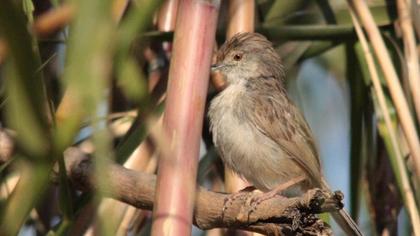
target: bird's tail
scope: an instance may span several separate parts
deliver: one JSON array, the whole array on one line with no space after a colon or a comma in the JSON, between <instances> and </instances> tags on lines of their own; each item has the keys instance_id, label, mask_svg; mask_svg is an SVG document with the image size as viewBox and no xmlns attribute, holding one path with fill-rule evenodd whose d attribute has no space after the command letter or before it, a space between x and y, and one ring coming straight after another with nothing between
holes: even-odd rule
<instances>
[{"instance_id":1,"label":"bird's tail","mask_svg":"<svg viewBox=\"0 0 420 236\"><path fill-rule=\"evenodd\" d=\"M341 210L335 212L331 212L331 214L336 222L337 222L344 232L349 236L363 236L363 235L358 226L345 209L341 209ZM331 189L328 185L326 181L322 177L321 186L322 188L331 191Z\"/></svg>"},{"instance_id":2,"label":"bird's tail","mask_svg":"<svg viewBox=\"0 0 420 236\"><path fill-rule=\"evenodd\" d=\"M363 236L363 235L356 223L353 220L347 212L346 210L342 209L336 212L331 212L331 214L336 222L337 222L344 232L349 236Z\"/></svg>"}]
</instances>

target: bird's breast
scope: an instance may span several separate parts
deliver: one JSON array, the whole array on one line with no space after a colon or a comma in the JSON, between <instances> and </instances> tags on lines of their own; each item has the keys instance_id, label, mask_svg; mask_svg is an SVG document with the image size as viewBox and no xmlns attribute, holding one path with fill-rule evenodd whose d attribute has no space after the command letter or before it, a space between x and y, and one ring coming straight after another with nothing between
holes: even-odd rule
<instances>
[{"instance_id":1,"label":"bird's breast","mask_svg":"<svg viewBox=\"0 0 420 236\"><path fill-rule=\"evenodd\" d=\"M240 87L228 87L211 102L209 111L209 115L213 140L225 164L234 171L245 178L254 185L261 190L267 191L288 180L293 177L298 175L299 171L287 156L275 142L264 135L253 125L249 117L252 115L254 108L249 106L248 99L253 99L248 97Z\"/></svg>"}]
</instances>

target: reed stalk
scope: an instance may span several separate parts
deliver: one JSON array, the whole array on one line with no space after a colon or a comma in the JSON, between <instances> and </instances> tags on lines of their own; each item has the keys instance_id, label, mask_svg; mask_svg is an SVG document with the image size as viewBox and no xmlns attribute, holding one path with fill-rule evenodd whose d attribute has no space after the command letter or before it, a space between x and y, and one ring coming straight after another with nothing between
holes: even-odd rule
<instances>
[{"instance_id":1,"label":"reed stalk","mask_svg":"<svg viewBox=\"0 0 420 236\"><path fill-rule=\"evenodd\" d=\"M361 28L360 24L354 15L352 9L350 9L354 25L360 42L363 49L366 61L369 71L375 94L377 98L379 107L384 119L391 141L392 146L395 154L395 159L394 161L397 165L398 171L394 172L399 183L404 202L408 211L415 235L420 234L420 224L419 213L415 201L414 194L410 185L409 177L405 166L404 161L398 140L398 136L390 116L390 112L387 105L385 96L378 74L373 56L371 52L366 38Z\"/></svg>"},{"instance_id":2,"label":"reed stalk","mask_svg":"<svg viewBox=\"0 0 420 236\"><path fill-rule=\"evenodd\" d=\"M411 15L410 6L406 0L397 0L397 6L399 18L399 23L401 30L402 34L402 38L404 46L404 52L405 60L407 68L408 79L413 99L413 102L418 121L420 122L420 81L419 60L417 51L416 40L414 31L413 26L413 21Z\"/></svg>"},{"instance_id":3,"label":"reed stalk","mask_svg":"<svg viewBox=\"0 0 420 236\"><path fill-rule=\"evenodd\" d=\"M159 162L158 176L155 200L156 204L153 213L152 235L191 235L193 207L195 198L197 167L205 104L207 93L211 59L217 24L217 18L220 4L219 0L206 1L188 0L181 0L178 8L170 69L166 103L164 115L164 125L165 135L170 141L169 146L159 146L163 150Z\"/></svg>"},{"instance_id":4,"label":"reed stalk","mask_svg":"<svg viewBox=\"0 0 420 236\"><path fill-rule=\"evenodd\" d=\"M420 143L418 133L417 135L415 124L412 117L397 74L379 30L375 23L373 18L365 1L361 0L348 0L349 4L353 8L363 25L366 31L380 66L384 74L391 96L393 102L397 112L398 117L409 147L413 161L414 171L417 179L420 180Z\"/></svg>"},{"instance_id":5,"label":"reed stalk","mask_svg":"<svg viewBox=\"0 0 420 236\"><path fill-rule=\"evenodd\" d=\"M229 18L226 35L227 39L231 38L236 34L242 32L254 32L255 16L255 0L230 0L229 3L229 10L228 12ZM227 192L237 192L243 189L250 184L242 179L231 170L225 167L225 187Z\"/></svg>"}]
</instances>

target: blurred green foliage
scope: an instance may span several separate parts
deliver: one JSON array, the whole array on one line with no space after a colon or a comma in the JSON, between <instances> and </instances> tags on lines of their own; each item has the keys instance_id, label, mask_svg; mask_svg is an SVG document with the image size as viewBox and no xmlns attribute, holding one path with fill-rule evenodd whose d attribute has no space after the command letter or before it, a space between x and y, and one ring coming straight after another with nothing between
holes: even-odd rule
<instances>
[{"instance_id":1,"label":"blurred green foliage","mask_svg":"<svg viewBox=\"0 0 420 236\"><path fill-rule=\"evenodd\" d=\"M67 180L63 151L73 145L77 145L84 128L90 128L86 140L92 142L99 190L107 187L106 178L107 162L114 161L123 164L148 134L147 120L155 114L161 114L164 105L151 95L147 86L150 70L146 69L149 62L141 55L134 53L172 40L173 32L158 32L153 25L153 16L164 1L132 0L119 23L112 18L113 0L76 0L65 2L51 0L51 5L58 8L62 4L73 4L77 10L70 26L51 38L51 42L64 44L53 46L54 56L41 60L44 39L38 38L31 29L38 3L30 0L15 1L4 0L0 8L0 38L8 47L7 59L0 65L1 85L6 92L3 99L1 126L14 131L16 146L12 159L1 163L0 169L2 185L18 172L22 178L13 191L0 206L0 235L16 235L26 222L34 226L37 220L30 214L47 196L47 190L51 185L50 177L54 163L59 162L59 211L53 216L60 215L59 222L52 227L48 221L42 229L37 229L40 234L65 235L78 227L77 219L88 206L98 204L102 196L99 191L93 194L78 194ZM358 217L361 206L363 186L373 183L367 179L366 171L378 164L372 156L378 155L377 138L383 140L400 192L404 194L395 161L396 156L389 140L389 134L379 110L371 83L363 52L357 42L357 36L353 27L347 5L344 1L256 0L257 16L256 31L264 34L273 42L283 61L290 77L301 69L302 63L311 58L318 58L337 46L345 46L346 50L337 58L326 59L319 65L333 71L345 70L351 96L351 207L353 216ZM402 42L394 29L394 23L397 19L396 8L394 1L369 1L371 11L381 32L385 35L398 72L402 75L405 61L401 57ZM109 104L121 96L126 110L137 110L136 118L122 137L116 137L109 131L113 119L106 118L116 111ZM204 131L203 137L208 145L208 151L200 162L198 181L202 183L221 176L218 155ZM61 108L52 107L53 94L46 92L53 82L58 84L55 92L61 99L66 92L71 105L63 110L65 115L56 117ZM120 222L109 222L106 215L100 215L99 220L103 235L114 235ZM51 64L64 64L64 71L56 74L56 81L46 80ZM398 122L389 94L386 94L390 113L397 128ZM217 32L217 42L223 42L226 28L222 27ZM160 51L157 56L169 60L165 54ZM367 205L372 214L377 206ZM387 86L381 75L382 86L387 91ZM58 37L66 33L65 41ZM116 90L121 94L114 97ZM65 55L65 60L58 60ZM416 182L411 187L416 188Z\"/></svg>"}]
</instances>

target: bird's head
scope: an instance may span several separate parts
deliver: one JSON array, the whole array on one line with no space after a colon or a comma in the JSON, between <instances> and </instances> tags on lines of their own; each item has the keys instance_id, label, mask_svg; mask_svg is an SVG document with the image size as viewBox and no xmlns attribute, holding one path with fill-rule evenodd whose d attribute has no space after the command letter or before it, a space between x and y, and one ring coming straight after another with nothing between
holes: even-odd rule
<instances>
[{"instance_id":1,"label":"bird's head","mask_svg":"<svg viewBox=\"0 0 420 236\"><path fill-rule=\"evenodd\" d=\"M223 44L218 53L217 58L217 63L212 66L212 71L217 71L223 74L229 84L233 84L256 78L273 77L283 80L284 74L281 59L274 49L270 41L267 40L263 35L256 33L239 33Z\"/></svg>"}]
</instances>

